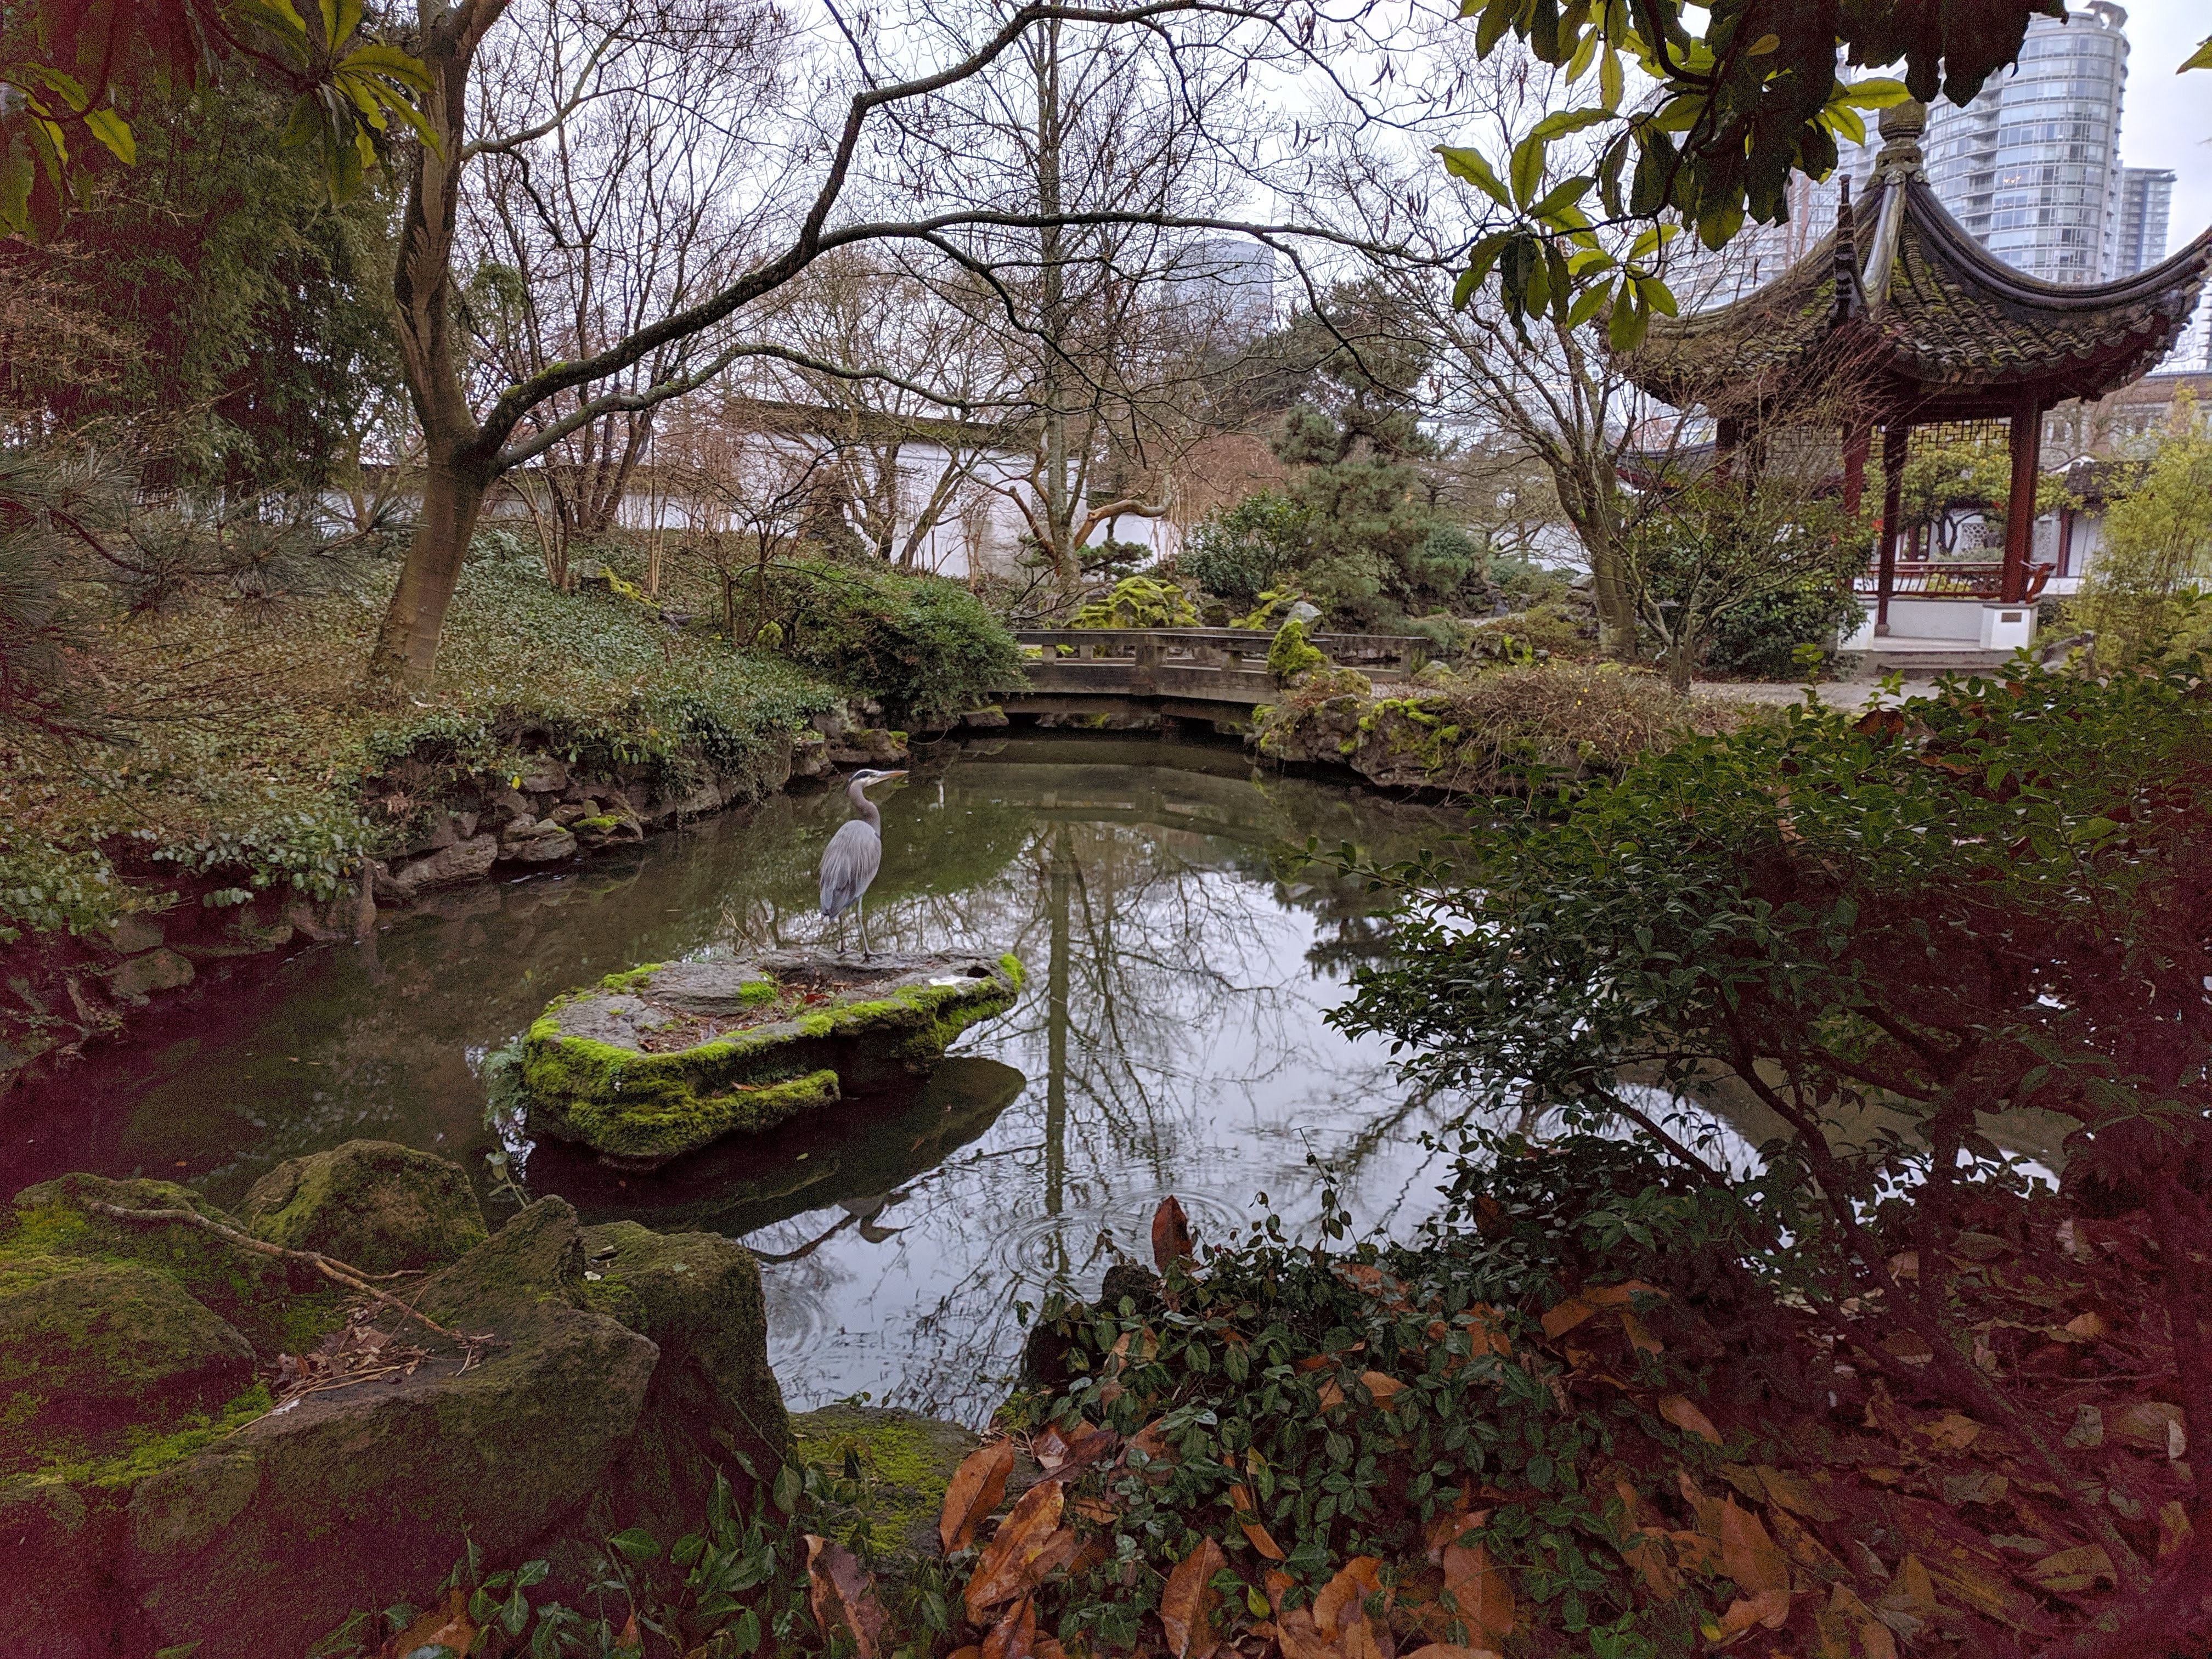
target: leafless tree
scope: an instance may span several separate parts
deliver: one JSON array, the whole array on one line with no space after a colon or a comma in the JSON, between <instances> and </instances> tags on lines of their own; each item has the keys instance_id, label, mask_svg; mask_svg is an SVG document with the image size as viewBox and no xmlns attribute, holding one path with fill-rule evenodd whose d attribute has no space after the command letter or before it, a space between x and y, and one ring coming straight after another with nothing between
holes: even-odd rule
<instances>
[{"instance_id":1,"label":"leafless tree","mask_svg":"<svg viewBox=\"0 0 2212 1659\"><path fill-rule=\"evenodd\" d=\"M486 54L477 80L479 129L518 137L480 146L480 164L460 203L458 250L474 269L463 291L471 342L471 379L485 395L598 351L731 280L761 227L731 208L726 185L762 162L757 132L782 94L790 43L783 18L757 0L522 0L499 51ZM573 541L609 530L649 443L656 405L605 409L566 431L527 472L514 472L558 584ZM601 385L634 394L696 369L707 345L696 334L665 340ZM554 394L526 415L521 430L541 433L578 412L586 392L572 386Z\"/></svg>"},{"instance_id":2,"label":"leafless tree","mask_svg":"<svg viewBox=\"0 0 2212 1659\"><path fill-rule=\"evenodd\" d=\"M772 564L814 536L836 514L840 451L820 441L794 411L754 404L726 395L706 405L680 405L656 438L655 473L690 522L676 556L714 572L719 589L725 638L750 643L767 617L767 586ZM738 594L741 581L751 585L748 613L741 623Z\"/></svg>"},{"instance_id":3,"label":"leafless tree","mask_svg":"<svg viewBox=\"0 0 2212 1659\"><path fill-rule=\"evenodd\" d=\"M890 242L929 248L973 271L989 272L999 258L988 238L1024 234L1037 240L1039 270L1066 271L1066 234L1101 234L1115 227L1309 234L1304 228L1231 216L1218 199L1188 215L1164 196L1130 203L1071 198L1063 184L1016 208L971 198L959 168L904 176L887 128L1013 58L1049 83L1054 52L1039 42L1073 27L1164 43L1180 62L1225 58L1242 68L1270 57L1310 61L1318 21L1302 9L1311 0L1110 0L1096 5L1036 0L994 10L969 40L862 26L814 35L792 84L821 91L808 118L762 125L769 138L714 184L758 230L729 273L640 310L645 320L495 387L476 379L458 305L468 280L461 210L475 174L490 157L535 153L631 70L622 31L586 54L573 79L514 115L523 126L486 131L479 88L492 34L520 0L459 0L425 11L411 47L426 64L431 86L420 111L434 143L404 144L406 195L394 273L395 337L426 447L422 514L368 667L372 682L391 684L428 678L468 539L491 483L611 415L647 410L713 380L741 359L805 361L764 327L765 305L823 256L843 247ZM922 376L881 366L819 364L817 370L927 385ZM673 367L660 355L696 339L700 349ZM1069 303L1064 284L1044 307L1057 317ZM763 48L775 35L761 12ZM1341 234L1314 227L1323 243Z\"/></svg>"},{"instance_id":4,"label":"leafless tree","mask_svg":"<svg viewBox=\"0 0 2212 1659\"><path fill-rule=\"evenodd\" d=\"M940 526L962 524L968 507L987 491L987 465L1024 440L1019 417L964 420L950 414L942 398L957 398L959 407L981 411L1003 409L1012 398L1006 361L973 307L954 303L908 263L881 249L851 248L823 260L790 293L781 313L781 330L811 361L836 363L904 362L930 364L934 398L901 382L823 373L786 362L763 365L766 383L818 410L813 440L836 453L842 505L852 528L879 558L909 569ZM972 570L982 539L967 537Z\"/></svg>"}]
</instances>

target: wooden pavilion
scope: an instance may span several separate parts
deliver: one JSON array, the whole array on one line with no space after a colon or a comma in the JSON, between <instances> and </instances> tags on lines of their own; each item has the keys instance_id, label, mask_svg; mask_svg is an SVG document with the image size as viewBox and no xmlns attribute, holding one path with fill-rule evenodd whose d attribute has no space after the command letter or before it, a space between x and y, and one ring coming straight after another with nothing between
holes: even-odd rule
<instances>
[{"instance_id":1,"label":"wooden pavilion","mask_svg":"<svg viewBox=\"0 0 2212 1659\"><path fill-rule=\"evenodd\" d=\"M1722 465L1740 445L1755 465L1761 423L1803 407L1807 388L1850 376L1851 428L1842 433L1845 505L1856 510L1875 426L1881 428L1884 496L1875 574L1875 632L1886 634L1895 586L1901 487L1910 435L1914 427L2001 419L2008 422L2012 503L2033 503L2045 413L2065 399L2095 400L2142 377L2169 352L2191 315L2212 263L2212 229L2157 266L2114 282L2083 286L2055 285L2014 270L1973 240L1929 189L1922 157L1926 108L1908 101L1882 112L1882 148L1864 196L1854 212L1846 180L1836 228L1774 281L1739 301L1676 319L1655 319L1646 340L1622 365L1636 386L1679 409L1702 408L1716 418ZM2003 556L1992 599L2021 611L2031 594L2030 555L2035 516L2032 505L2006 512Z\"/></svg>"}]
</instances>

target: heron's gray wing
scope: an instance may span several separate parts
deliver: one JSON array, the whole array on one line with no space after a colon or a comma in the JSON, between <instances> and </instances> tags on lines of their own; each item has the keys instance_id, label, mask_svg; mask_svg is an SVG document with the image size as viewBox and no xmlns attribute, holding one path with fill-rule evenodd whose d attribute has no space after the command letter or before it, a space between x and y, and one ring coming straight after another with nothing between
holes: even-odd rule
<instances>
[{"instance_id":1,"label":"heron's gray wing","mask_svg":"<svg viewBox=\"0 0 2212 1659\"><path fill-rule=\"evenodd\" d=\"M867 890L882 861L879 834L864 822L855 819L841 825L826 847L820 863L820 909L823 916L835 918Z\"/></svg>"}]
</instances>

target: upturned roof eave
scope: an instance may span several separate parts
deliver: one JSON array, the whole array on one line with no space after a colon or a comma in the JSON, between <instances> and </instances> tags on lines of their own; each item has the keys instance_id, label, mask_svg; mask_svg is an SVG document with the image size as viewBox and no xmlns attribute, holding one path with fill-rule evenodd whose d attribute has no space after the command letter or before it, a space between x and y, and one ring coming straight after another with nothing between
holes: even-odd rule
<instances>
[{"instance_id":1,"label":"upturned roof eave","mask_svg":"<svg viewBox=\"0 0 2212 1659\"><path fill-rule=\"evenodd\" d=\"M1656 319L1645 343L1615 358L1632 384L1678 407L1755 400L1759 386L1799 373L1855 335L1850 356L1863 369L1891 382L1889 401L1899 405L1964 402L2042 386L2049 400L2064 397L2097 398L2138 379L2162 357L2187 324L2212 264L2212 228L2157 266L2112 283L2074 287L2048 283L2012 270L1972 240L1936 197L1915 167L1889 167L1887 155L1856 217L1856 225L1874 222L1862 266L1839 276L1838 253L1853 251L1855 217L1846 207L1834 229L1771 283L1752 295L1679 319ZM2050 353L1965 367L1946 358L1941 337L1917 339L1905 307L1891 304L1905 274L1900 250L1909 231L1943 288L1955 288L1959 304L1990 312L1984 335L1992 339L2049 319ZM2083 350L2061 343L2085 328L2107 336ZM1756 343L1757 333L1779 327L1798 336L1787 344ZM2146 307L2148 315L2131 322L2121 313ZM2095 329L2100 313L2112 319L2108 330ZM1838 302L1838 283L1853 290Z\"/></svg>"}]
</instances>

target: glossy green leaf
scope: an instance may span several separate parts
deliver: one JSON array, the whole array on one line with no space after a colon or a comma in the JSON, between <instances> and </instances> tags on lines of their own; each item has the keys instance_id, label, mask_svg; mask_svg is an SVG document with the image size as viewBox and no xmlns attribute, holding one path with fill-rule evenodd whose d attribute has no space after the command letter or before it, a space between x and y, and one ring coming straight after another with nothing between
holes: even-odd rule
<instances>
[{"instance_id":1,"label":"glossy green leaf","mask_svg":"<svg viewBox=\"0 0 2212 1659\"><path fill-rule=\"evenodd\" d=\"M88 111L83 118L88 131L118 160L126 165L134 165L136 160L135 140L131 127L116 111L110 108Z\"/></svg>"},{"instance_id":2,"label":"glossy green leaf","mask_svg":"<svg viewBox=\"0 0 2212 1659\"><path fill-rule=\"evenodd\" d=\"M1532 201L1541 183L1545 168L1546 144L1542 138L1533 133L1516 146L1510 161L1510 173L1512 193L1516 204L1525 207Z\"/></svg>"},{"instance_id":3,"label":"glossy green leaf","mask_svg":"<svg viewBox=\"0 0 2212 1659\"><path fill-rule=\"evenodd\" d=\"M1599 82L1601 102L1607 111L1618 111L1625 92L1625 77L1618 51L1609 45L1600 58Z\"/></svg>"},{"instance_id":4,"label":"glossy green leaf","mask_svg":"<svg viewBox=\"0 0 2212 1659\"><path fill-rule=\"evenodd\" d=\"M1585 290L1575 302L1567 320L1570 328L1579 328L1588 323L1605 304L1613 293L1614 284L1609 281L1601 281Z\"/></svg>"},{"instance_id":5,"label":"glossy green leaf","mask_svg":"<svg viewBox=\"0 0 2212 1659\"><path fill-rule=\"evenodd\" d=\"M1581 175L1562 182L1529 208L1530 216L1540 220L1552 219L1568 213L1592 187L1595 180L1590 175ZM1561 228L1582 228L1588 225L1587 216L1577 213L1574 216L1580 223L1561 224Z\"/></svg>"},{"instance_id":6,"label":"glossy green leaf","mask_svg":"<svg viewBox=\"0 0 2212 1659\"><path fill-rule=\"evenodd\" d=\"M1510 208L1513 204L1511 196L1480 152L1469 149L1439 146L1436 152L1443 158L1448 173L1474 184L1500 205Z\"/></svg>"},{"instance_id":7,"label":"glossy green leaf","mask_svg":"<svg viewBox=\"0 0 2212 1659\"><path fill-rule=\"evenodd\" d=\"M1608 343L1616 353L1632 351L1642 343L1648 330L1650 313L1627 284L1623 284L1610 314L1607 327Z\"/></svg>"},{"instance_id":8,"label":"glossy green leaf","mask_svg":"<svg viewBox=\"0 0 2212 1659\"><path fill-rule=\"evenodd\" d=\"M1610 112L1602 107L1590 106L1554 112L1538 121L1531 130L1531 137L1549 142L1611 119Z\"/></svg>"},{"instance_id":9,"label":"glossy green leaf","mask_svg":"<svg viewBox=\"0 0 2212 1659\"><path fill-rule=\"evenodd\" d=\"M1830 102L1844 104L1855 108L1877 110L1890 107L1905 101L1911 96L1904 81L1888 77L1877 77L1846 84L1838 88Z\"/></svg>"}]
</instances>

